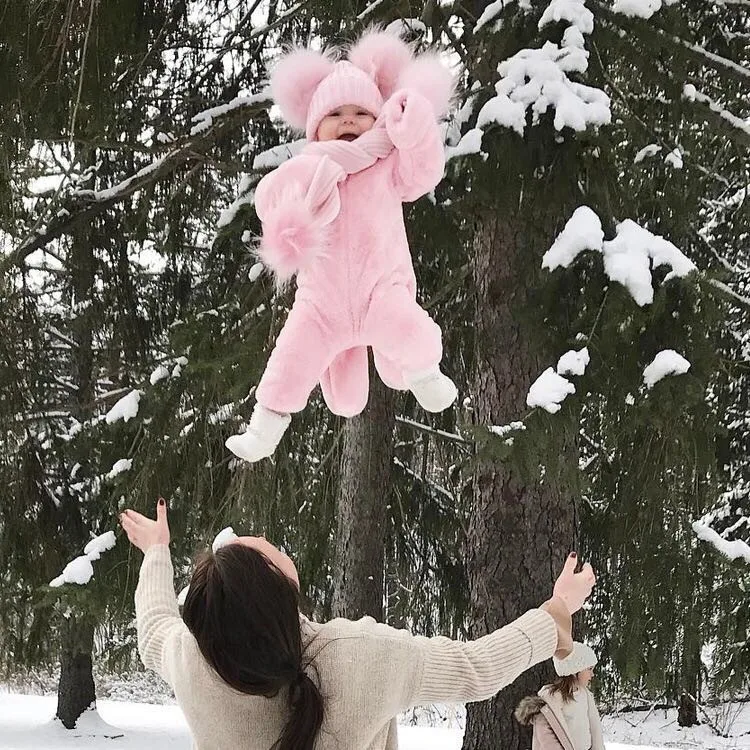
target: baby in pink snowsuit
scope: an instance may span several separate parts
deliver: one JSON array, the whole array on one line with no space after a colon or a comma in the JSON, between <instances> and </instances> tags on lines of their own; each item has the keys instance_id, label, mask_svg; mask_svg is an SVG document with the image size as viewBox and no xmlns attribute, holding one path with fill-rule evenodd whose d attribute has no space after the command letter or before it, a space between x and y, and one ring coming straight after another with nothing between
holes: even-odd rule
<instances>
[{"instance_id":1,"label":"baby in pink snowsuit","mask_svg":"<svg viewBox=\"0 0 750 750\"><path fill-rule=\"evenodd\" d=\"M444 171L444 148L437 120L447 110L454 83L451 75L433 54L414 57L405 42L390 34L375 31L364 35L350 51L347 60L335 62L327 55L302 49L286 55L271 74L271 93L290 125L304 128L309 142L301 153L264 177L257 186L254 203L264 229L259 254L282 282L297 274L295 301L256 391L257 402L246 433L228 438L227 447L239 457L252 462L271 455L289 424L291 413L301 411L318 382L330 411L349 418L365 408L369 390L367 346L372 348L378 376L391 388L411 391L424 409L437 413L452 404L458 394L452 381L439 370L442 348L440 328L416 302L416 282L404 225L402 203L415 200L438 184Z\"/></svg>"}]
</instances>

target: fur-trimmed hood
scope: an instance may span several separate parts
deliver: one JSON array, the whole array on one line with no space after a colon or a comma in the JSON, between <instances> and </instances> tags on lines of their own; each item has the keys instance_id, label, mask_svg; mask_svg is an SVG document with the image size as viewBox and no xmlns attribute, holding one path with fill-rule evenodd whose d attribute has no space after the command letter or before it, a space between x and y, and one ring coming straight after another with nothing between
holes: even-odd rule
<instances>
[{"instance_id":1,"label":"fur-trimmed hood","mask_svg":"<svg viewBox=\"0 0 750 750\"><path fill-rule=\"evenodd\" d=\"M545 700L538 696L528 696L520 702L514 713L515 717L520 724L524 726L530 726L546 704Z\"/></svg>"}]
</instances>

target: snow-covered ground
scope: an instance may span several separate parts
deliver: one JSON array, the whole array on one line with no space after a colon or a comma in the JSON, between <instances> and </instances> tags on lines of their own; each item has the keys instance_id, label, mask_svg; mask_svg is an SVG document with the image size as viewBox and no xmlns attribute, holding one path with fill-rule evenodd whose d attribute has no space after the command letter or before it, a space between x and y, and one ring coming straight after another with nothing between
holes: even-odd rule
<instances>
[{"instance_id":1,"label":"snow-covered ground","mask_svg":"<svg viewBox=\"0 0 750 750\"><path fill-rule=\"evenodd\" d=\"M75 730L67 731L53 717L56 705L56 697L2 693L0 697L0 750L106 750L110 748L126 750L190 750L189 734L178 706L107 700L99 700L97 710L84 714ZM714 750L750 750L750 704L726 704L712 715L711 722L720 726L722 720L732 724L728 728L729 738L719 737L706 725L682 730L677 725L674 711L655 711L651 713L631 713L603 718L607 750L652 750L656 748L676 748ZM400 732L402 750L460 750L463 731L458 727L402 726Z\"/></svg>"}]
</instances>

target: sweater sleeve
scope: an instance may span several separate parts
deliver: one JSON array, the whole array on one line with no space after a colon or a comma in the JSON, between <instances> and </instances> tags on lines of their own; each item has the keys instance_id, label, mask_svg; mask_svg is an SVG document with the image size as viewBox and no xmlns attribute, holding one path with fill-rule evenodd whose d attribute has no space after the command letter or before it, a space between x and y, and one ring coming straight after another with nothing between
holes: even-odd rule
<instances>
[{"instance_id":1,"label":"sweater sleeve","mask_svg":"<svg viewBox=\"0 0 750 750\"><path fill-rule=\"evenodd\" d=\"M553 656L557 643L557 630L553 618L544 610L536 609L529 611L510 624L474 641L462 642L442 637L432 638L416 638L421 652L421 675L410 703L414 705L436 702L470 702L488 699L515 680L523 671Z\"/></svg>"},{"instance_id":2,"label":"sweater sleeve","mask_svg":"<svg viewBox=\"0 0 750 750\"><path fill-rule=\"evenodd\" d=\"M180 615L173 585L173 570L169 548L165 545L154 545L147 551L142 564L135 596L135 603L139 653L145 666L155 671L174 688L174 677L171 673L170 664L174 662L170 657L170 652L178 648L182 635L188 631Z\"/></svg>"}]
</instances>

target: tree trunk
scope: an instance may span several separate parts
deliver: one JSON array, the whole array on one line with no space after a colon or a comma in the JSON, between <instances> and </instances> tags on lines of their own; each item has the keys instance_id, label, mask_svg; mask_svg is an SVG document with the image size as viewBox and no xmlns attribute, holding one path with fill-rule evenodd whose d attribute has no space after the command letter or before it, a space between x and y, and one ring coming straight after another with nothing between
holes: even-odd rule
<instances>
[{"instance_id":1,"label":"tree trunk","mask_svg":"<svg viewBox=\"0 0 750 750\"><path fill-rule=\"evenodd\" d=\"M67 729L73 729L78 719L87 708L95 706L95 688L92 673L92 659L94 628L93 623L86 619L76 619L72 616L65 621L62 635L61 670L58 691L58 702L56 715Z\"/></svg>"},{"instance_id":2,"label":"tree trunk","mask_svg":"<svg viewBox=\"0 0 750 750\"><path fill-rule=\"evenodd\" d=\"M555 158L544 147L548 133L542 133L522 147L507 135L497 138L494 186L486 205L479 210L472 255L476 294L475 326L477 349L473 394L476 423L501 425L517 420L529 411L525 401L530 384L559 357L547 338L542 312L533 295L540 282L541 257L564 222L573 191L566 183L565 147L558 146ZM479 453L473 476L473 507L469 526L467 563L472 617L470 633L474 639L502 626L551 597L553 583L569 551L575 547L575 506L553 480L543 481L539 473L521 475L511 459L501 462ZM517 750L530 747L530 733L519 726L511 716L522 696L533 694L552 676L550 661L528 671L491 701L469 706L463 750ZM535 177L535 166L557 158L563 179L541 181ZM568 452L561 439L559 451Z\"/></svg>"},{"instance_id":3,"label":"tree trunk","mask_svg":"<svg viewBox=\"0 0 750 750\"><path fill-rule=\"evenodd\" d=\"M690 727L699 724L697 713L697 705L694 699L686 693L682 693L680 697L678 711L678 725L684 727Z\"/></svg>"},{"instance_id":4,"label":"tree trunk","mask_svg":"<svg viewBox=\"0 0 750 750\"><path fill-rule=\"evenodd\" d=\"M88 228L76 234L72 245L70 266L75 312L71 327L76 344L73 353L73 371L77 388L71 410L80 422L92 417L94 404L93 298L96 264ZM61 664L57 714L66 728L72 729L80 715L95 702L95 689L92 670L94 622L85 613L86 599L82 598L76 606L77 613L70 615L62 624ZM66 495L59 510L59 525L64 548L69 553L82 549L90 538L77 498ZM81 463L85 462L86 456L81 456Z\"/></svg>"},{"instance_id":5,"label":"tree trunk","mask_svg":"<svg viewBox=\"0 0 750 750\"><path fill-rule=\"evenodd\" d=\"M362 414L347 420L345 424L337 496L338 525L333 606L334 616L356 619L368 614L380 621L383 617L384 579L384 542L387 498L389 493L393 442L395 393L382 384L371 368L371 382L368 406Z\"/></svg>"}]
</instances>

